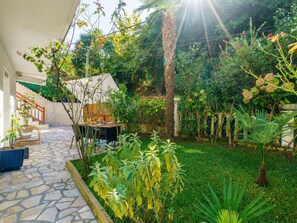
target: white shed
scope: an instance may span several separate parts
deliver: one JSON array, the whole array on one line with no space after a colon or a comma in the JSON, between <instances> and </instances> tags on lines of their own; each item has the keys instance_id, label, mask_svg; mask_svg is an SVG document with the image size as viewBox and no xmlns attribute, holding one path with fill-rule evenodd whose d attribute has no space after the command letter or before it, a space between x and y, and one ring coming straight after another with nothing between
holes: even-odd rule
<instances>
[{"instance_id":1,"label":"white shed","mask_svg":"<svg viewBox=\"0 0 297 223\"><path fill-rule=\"evenodd\" d=\"M104 102L106 102L107 98L106 94L109 88L110 89L117 91L118 87L111 75L112 74L101 74L101 75L73 80L67 82L67 87L75 96L78 100L82 101L84 100L86 104L93 104L99 101ZM89 94L84 94L83 92L85 88L86 90L86 85L88 90Z\"/></svg>"}]
</instances>

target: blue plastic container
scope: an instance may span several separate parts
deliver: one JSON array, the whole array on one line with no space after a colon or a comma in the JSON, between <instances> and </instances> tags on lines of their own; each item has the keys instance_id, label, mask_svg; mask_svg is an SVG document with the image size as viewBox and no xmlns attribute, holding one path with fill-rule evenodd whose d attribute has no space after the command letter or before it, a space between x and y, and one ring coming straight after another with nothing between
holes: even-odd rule
<instances>
[{"instance_id":1,"label":"blue plastic container","mask_svg":"<svg viewBox=\"0 0 297 223\"><path fill-rule=\"evenodd\" d=\"M22 148L20 149L1 150L0 151L0 170L1 172L15 170L20 169L18 168L22 167L24 158L24 151L26 151Z\"/></svg>"}]
</instances>

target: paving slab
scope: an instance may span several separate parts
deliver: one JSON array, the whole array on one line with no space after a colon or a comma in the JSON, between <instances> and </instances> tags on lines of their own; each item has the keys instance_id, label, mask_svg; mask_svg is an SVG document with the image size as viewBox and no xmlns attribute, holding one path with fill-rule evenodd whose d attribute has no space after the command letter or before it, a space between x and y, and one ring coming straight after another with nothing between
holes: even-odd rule
<instances>
[{"instance_id":1,"label":"paving slab","mask_svg":"<svg viewBox=\"0 0 297 223\"><path fill-rule=\"evenodd\" d=\"M65 161L78 158L78 154L76 148L69 149L73 134L70 126L53 126L46 130L41 130L41 144L30 146L30 158L25 160L23 166L20 170L2 173L0 173L0 223L37 222L50 222L69 223L76 222L93 223L97 222L90 209L76 187L68 171L65 167Z\"/></svg>"}]
</instances>

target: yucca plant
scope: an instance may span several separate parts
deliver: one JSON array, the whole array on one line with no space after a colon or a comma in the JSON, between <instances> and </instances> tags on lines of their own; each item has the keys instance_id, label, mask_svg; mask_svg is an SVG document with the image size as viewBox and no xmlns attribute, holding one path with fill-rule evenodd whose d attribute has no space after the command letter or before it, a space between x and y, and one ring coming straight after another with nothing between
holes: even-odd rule
<instances>
[{"instance_id":1,"label":"yucca plant","mask_svg":"<svg viewBox=\"0 0 297 223\"><path fill-rule=\"evenodd\" d=\"M266 206L269 200L269 199L262 200L263 194L257 197L253 200L244 208L240 206L245 190L246 186L245 182L240 190L238 181L233 185L232 180L230 180L228 184L224 180L223 193L223 197L222 202L210 184L209 186L211 197L210 199L206 194L202 192L202 195L205 201L197 200L198 204L195 205L195 207L199 212L199 216L204 220L209 223L245 223L249 222L253 219L271 210L275 206Z\"/></svg>"},{"instance_id":2,"label":"yucca plant","mask_svg":"<svg viewBox=\"0 0 297 223\"><path fill-rule=\"evenodd\" d=\"M287 124L289 121L297 115L297 111L289 114L284 114L269 121L266 111L262 110L256 110L254 115L250 115L242 109L240 110L235 110L234 117L237 119L241 129L247 131L247 135L245 135L243 141L256 145L256 146L260 153L261 159L261 165L259 175L256 182L259 186L268 186L268 181L266 175L266 170L264 156L265 146L273 143L277 139L281 136L290 128Z\"/></svg>"}]
</instances>

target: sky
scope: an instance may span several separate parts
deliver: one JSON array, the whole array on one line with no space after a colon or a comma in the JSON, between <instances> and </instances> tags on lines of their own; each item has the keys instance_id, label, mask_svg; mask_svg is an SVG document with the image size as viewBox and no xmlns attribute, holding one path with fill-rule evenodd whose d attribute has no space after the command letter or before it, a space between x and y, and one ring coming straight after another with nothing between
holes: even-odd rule
<instances>
[{"instance_id":1,"label":"sky","mask_svg":"<svg viewBox=\"0 0 297 223\"><path fill-rule=\"evenodd\" d=\"M112 25L111 22L111 16L115 9L118 3L118 0L102 0L100 1L104 9L105 15L100 17L99 27L103 32L103 34L108 34L111 30ZM126 3L125 10L129 15L133 12L133 10L138 8L142 4L140 1L136 0L125 0L124 2ZM90 13L96 9L95 5L93 2L96 0L81 0L81 3L85 3L90 5L88 9ZM86 30L76 28L74 34L73 42L74 42L79 39L80 34L87 32ZM143 21L144 21L146 17L149 13L147 11L143 11L141 15L142 22ZM67 39L71 39L72 32L70 31L68 36Z\"/></svg>"}]
</instances>

